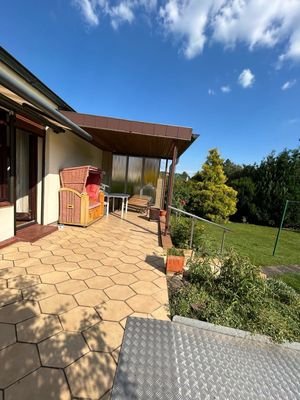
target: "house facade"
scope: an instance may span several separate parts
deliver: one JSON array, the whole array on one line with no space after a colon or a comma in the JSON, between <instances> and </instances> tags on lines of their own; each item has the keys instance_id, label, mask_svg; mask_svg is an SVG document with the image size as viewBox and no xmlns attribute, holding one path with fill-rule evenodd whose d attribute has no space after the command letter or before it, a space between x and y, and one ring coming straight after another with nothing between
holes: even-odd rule
<instances>
[{"instance_id":1,"label":"house facade","mask_svg":"<svg viewBox=\"0 0 300 400\"><path fill-rule=\"evenodd\" d=\"M60 187L59 171L63 168L84 165L92 165L105 171L104 180L112 192L121 192L131 194L150 194L153 198L153 202L162 208L165 197L171 198L172 179L178 157L187 149L196 138L191 128L180 127L117 119L78 113L7 52L0 47L0 244L14 237L18 232L32 224L47 225L58 222L59 202L58 191ZM171 173L167 189L164 177Z\"/></svg>"}]
</instances>

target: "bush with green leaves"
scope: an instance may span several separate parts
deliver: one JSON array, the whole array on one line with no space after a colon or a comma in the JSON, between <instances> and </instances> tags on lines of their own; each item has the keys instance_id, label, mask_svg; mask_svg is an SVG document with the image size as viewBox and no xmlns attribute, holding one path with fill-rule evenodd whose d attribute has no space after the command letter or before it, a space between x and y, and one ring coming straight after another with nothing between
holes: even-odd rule
<instances>
[{"instance_id":1,"label":"bush with green leaves","mask_svg":"<svg viewBox=\"0 0 300 400\"><path fill-rule=\"evenodd\" d=\"M192 219L180 216L171 216L171 227L170 231L173 245L178 248L185 249L190 248L190 243L192 223ZM197 251L201 252L201 254L206 254L209 250L209 243L206 236L204 227L195 221L192 248Z\"/></svg>"},{"instance_id":2,"label":"bush with green leaves","mask_svg":"<svg viewBox=\"0 0 300 400\"><path fill-rule=\"evenodd\" d=\"M179 315L202 320L217 324L245 330L270 336L275 341L300 341L300 295L284 283L274 279L265 279L261 276L259 268L251 264L247 258L239 256L234 251L219 260L219 269L212 269L211 264L215 260L210 257L193 258L189 262L189 269L184 286L170 294L170 307L172 315Z\"/></svg>"}]
</instances>

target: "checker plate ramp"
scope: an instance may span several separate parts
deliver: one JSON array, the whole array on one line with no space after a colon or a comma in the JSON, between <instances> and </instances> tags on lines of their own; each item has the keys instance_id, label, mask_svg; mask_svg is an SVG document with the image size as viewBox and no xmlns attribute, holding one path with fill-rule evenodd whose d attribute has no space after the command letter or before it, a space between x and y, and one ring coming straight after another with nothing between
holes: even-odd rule
<instances>
[{"instance_id":1,"label":"checker plate ramp","mask_svg":"<svg viewBox=\"0 0 300 400\"><path fill-rule=\"evenodd\" d=\"M271 343L242 338L172 322L128 317L119 363L112 393L112 400L248 400L300 400L300 352Z\"/></svg>"}]
</instances>

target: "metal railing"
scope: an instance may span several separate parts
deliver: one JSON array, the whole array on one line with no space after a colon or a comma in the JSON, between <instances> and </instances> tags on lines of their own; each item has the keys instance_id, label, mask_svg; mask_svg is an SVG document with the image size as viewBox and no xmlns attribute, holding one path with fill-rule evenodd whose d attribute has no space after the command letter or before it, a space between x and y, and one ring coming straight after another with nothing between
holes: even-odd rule
<instances>
[{"instance_id":1,"label":"metal railing","mask_svg":"<svg viewBox=\"0 0 300 400\"><path fill-rule=\"evenodd\" d=\"M214 222L210 221L206 219L187 212L183 210L176 208L172 206L168 206L171 211L175 211L176 213L180 213L189 217L192 218L191 230L190 241L190 248L192 249L194 233L195 224L195 220L199 220L217 227L218 228L223 230L222 238L221 242L220 251L221 255L224 249L225 237L225 236L227 232L232 232L231 230L225 227Z\"/></svg>"}]
</instances>

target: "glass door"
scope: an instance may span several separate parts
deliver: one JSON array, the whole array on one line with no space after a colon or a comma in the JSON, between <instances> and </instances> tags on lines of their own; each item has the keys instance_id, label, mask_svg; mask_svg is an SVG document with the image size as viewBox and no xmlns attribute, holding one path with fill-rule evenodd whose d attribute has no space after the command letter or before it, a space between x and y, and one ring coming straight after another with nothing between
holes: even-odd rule
<instances>
[{"instance_id":1,"label":"glass door","mask_svg":"<svg viewBox=\"0 0 300 400\"><path fill-rule=\"evenodd\" d=\"M36 196L37 174L37 140L36 136L22 130L17 129L16 132L16 229L23 227L36 221Z\"/></svg>"}]
</instances>

